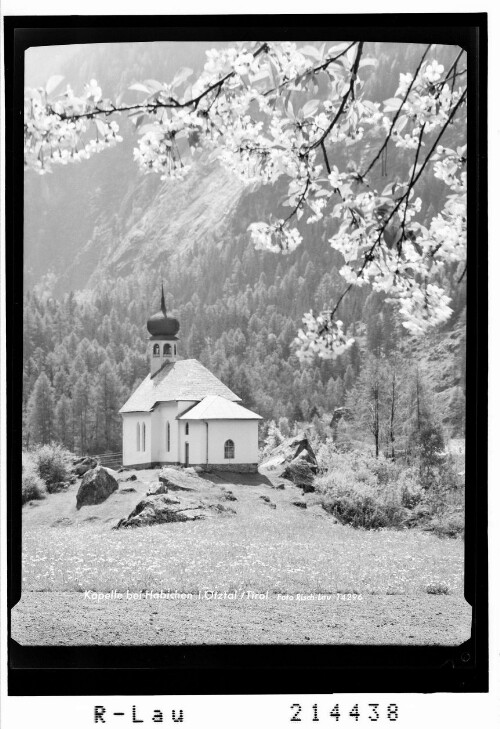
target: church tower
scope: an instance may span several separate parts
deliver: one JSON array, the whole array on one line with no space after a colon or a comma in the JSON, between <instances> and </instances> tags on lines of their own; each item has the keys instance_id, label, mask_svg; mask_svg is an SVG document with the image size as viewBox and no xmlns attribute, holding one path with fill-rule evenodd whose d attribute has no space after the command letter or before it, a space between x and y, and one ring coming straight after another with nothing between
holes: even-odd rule
<instances>
[{"instance_id":1,"label":"church tower","mask_svg":"<svg viewBox=\"0 0 500 729\"><path fill-rule=\"evenodd\" d=\"M148 351L150 363L150 373L153 377L163 365L168 362L170 363L179 359L178 350L178 337L176 336L180 327L179 321L172 317L167 316L163 287L162 283L161 298L161 310L149 318L147 322L147 328L151 336L148 343Z\"/></svg>"}]
</instances>

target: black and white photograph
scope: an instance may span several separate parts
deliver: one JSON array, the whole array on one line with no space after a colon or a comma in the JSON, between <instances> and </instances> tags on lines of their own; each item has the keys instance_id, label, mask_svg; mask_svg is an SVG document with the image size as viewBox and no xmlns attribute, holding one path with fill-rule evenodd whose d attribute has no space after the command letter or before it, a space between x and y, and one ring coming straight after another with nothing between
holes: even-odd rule
<instances>
[{"instance_id":1,"label":"black and white photograph","mask_svg":"<svg viewBox=\"0 0 500 729\"><path fill-rule=\"evenodd\" d=\"M461 44L429 39L407 42L338 35L332 22L330 37L251 39L96 42L31 45L24 55L24 188L22 325L22 474L21 597L11 612L11 636L19 646L461 646L471 638L472 608L464 595L466 507L478 485L466 473L467 294L468 52Z\"/></svg>"}]
</instances>

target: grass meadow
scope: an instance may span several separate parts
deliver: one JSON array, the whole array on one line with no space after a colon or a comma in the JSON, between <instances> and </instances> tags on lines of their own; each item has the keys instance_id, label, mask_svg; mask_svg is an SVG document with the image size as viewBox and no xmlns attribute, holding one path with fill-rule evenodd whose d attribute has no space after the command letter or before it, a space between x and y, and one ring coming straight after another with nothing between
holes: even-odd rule
<instances>
[{"instance_id":1,"label":"grass meadow","mask_svg":"<svg viewBox=\"0 0 500 729\"><path fill-rule=\"evenodd\" d=\"M126 483L103 503L76 510L77 483L64 492L50 494L23 507L22 598L12 613L14 638L24 645L136 645L235 644L371 644L458 645L470 636L470 610L463 598L463 539L443 537L415 528L360 529L341 524L322 508L317 494L304 494L292 484L276 489L278 480L271 474L213 476L201 478L184 474L196 491L195 498L207 504L229 503L235 513L206 509L206 520L116 530L112 527L132 510L157 477L157 471L140 471L131 491ZM88 600L85 593L109 593L122 593L191 593L263 593L267 599L118 600ZM336 595L329 603L319 595ZM234 498L225 502L228 486Z\"/></svg>"},{"instance_id":2,"label":"grass meadow","mask_svg":"<svg viewBox=\"0 0 500 729\"><path fill-rule=\"evenodd\" d=\"M338 524L316 507L304 510L292 505L286 492L273 492L278 507L272 511L252 488L242 497L238 494L237 514L188 523L177 523L127 530L112 530L110 522L90 521L49 528L43 523L33 524L24 530L22 573L23 591L75 592L88 590L105 591L177 590L187 592L202 590L251 590L274 593L311 593L410 594L428 592L435 588L446 593L463 593L463 541L459 539L442 539L432 534L416 530L359 530Z\"/></svg>"}]
</instances>

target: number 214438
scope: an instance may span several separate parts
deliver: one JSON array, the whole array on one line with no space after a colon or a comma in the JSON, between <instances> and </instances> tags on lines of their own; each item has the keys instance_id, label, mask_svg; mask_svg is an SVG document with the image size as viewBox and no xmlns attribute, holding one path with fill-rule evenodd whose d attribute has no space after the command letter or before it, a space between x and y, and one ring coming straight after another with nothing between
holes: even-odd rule
<instances>
[{"instance_id":1,"label":"number 214438","mask_svg":"<svg viewBox=\"0 0 500 729\"><path fill-rule=\"evenodd\" d=\"M312 721L317 722L329 719L337 722L341 720L357 721L361 718L365 718L373 722L381 720L397 721L399 717L398 710L398 705L393 703L387 705L383 705L376 703L369 703L364 706L358 703L350 707L337 704L330 710L325 709L324 711L318 709L318 704L314 704L309 708L304 708L299 703L290 705L291 713L290 722Z\"/></svg>"}]
</instances>

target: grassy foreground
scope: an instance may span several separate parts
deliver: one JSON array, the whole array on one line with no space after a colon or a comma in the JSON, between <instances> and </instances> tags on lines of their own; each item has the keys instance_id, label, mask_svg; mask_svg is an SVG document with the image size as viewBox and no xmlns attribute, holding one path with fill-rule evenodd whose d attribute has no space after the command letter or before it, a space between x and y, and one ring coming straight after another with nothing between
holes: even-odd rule
<instances>
[{"instance_id":1,"label":"grassy foreground","mask_svg":"<svg viewBox=\"0 0 500 729\"><path fill-rule=\"evenodd\" d=\"M300 490L291 485L282 491L273 489L266 476L200 479L202 491L213 499L222 495L222 488L231 488L238 501L224 503L237 510L235 515L217 515L204 521L163 525L130 530L112 531L113 524L132 509L157 474L139 471L140 482L133 482L136 493L114 494L104 504L75 511L76 488L50 496L36 507L26 507L23 532L23 591L105 591L178 590L183 592L246 590L275 593L306 593L411 594L435 591L461 595L463 587L463 543L461 539L444 539L416 530L389 530L365 531L338 524L316 504L314 494L306 496L307 510L291 504L300 497ZM265 502L261 496L268 497L276 508Z\"/></svg>"},{"instance_id":2,"label":"grassy foreground","mask_svg":"<svg viewBox=\"0 0 500 729\"><path fill-rule=\"evenodd\" d=\"M100 506L87 506L76 512L76 486L25 506L23 513L23 540L22 599L12 612L12 634L16 641L28 645L312 644L371 644L458 645L470 637L470 609L463 597L463 540L442 538L417 530L359 530L339 524L319 506L317 494L301 495L301 491L288 483L284 491L273 488L277 482L272 474L198 478L195 485L201 499L235 508L236 513L210 511L207 520L122 530L111 529L121 517L128 515L158 474L144 471L137 474L140 480L126 483ZM157 599L161 591L192 595L186 599ZM213 594L234 593L237 598L215 598ZM229 489L237 500L223 500ZM293 501L305 502L308 508L299 508ZM108 597L115 590L122 598Z\"/></svg>"}]
</instances>

